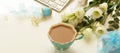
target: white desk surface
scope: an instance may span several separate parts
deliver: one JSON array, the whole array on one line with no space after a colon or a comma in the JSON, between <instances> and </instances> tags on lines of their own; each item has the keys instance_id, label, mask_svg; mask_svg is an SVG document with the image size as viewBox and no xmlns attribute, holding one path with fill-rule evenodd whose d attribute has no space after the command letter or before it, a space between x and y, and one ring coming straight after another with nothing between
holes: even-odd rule
<instances>
[{"instance_id":1,"label":"white desk surface","mask_svg":"<svg viewBox=\"0 0 120 53\"><path fill-rule=\"evenodd\" d=\"M92 41L89 43L88 43L82 39L74 42L74 43L68 50L64 52L60 52L56 50L49 40L47 34L49 29L51 25L58 23L61 21L60 13L58 13L54 11L53 12L51 18L45 21L41 22L39 26L38 27L34 26L31 24L31 20L30 19L32 18L26 18L23 16L17 16L17 17L11 13L10 12L11 9L20 9L16 7L18 7L20 3L24 3L24 5L33 6L35 5L35 7L37 6L46 7L41 4L40 4L35 1L31 0L27 1L29 0L0 0L0 53L98 53L97 48L97 39L93 37ZM71 11L78 7L77 2L77 0L72 0L62 12L65 11ZM35 16L33 15L28 15L31 16ZM18 19L21 18L20 20Z\"/></svg>"}]
</instances>

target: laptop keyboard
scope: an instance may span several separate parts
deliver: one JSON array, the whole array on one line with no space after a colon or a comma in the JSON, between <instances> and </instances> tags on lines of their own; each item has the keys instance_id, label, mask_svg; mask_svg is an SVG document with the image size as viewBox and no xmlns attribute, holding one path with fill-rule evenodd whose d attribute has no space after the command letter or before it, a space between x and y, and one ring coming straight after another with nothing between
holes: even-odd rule
<instances>
[{"instance_id":1,"label":"laptop keyboard","mask_svg":"<svg viewBox=\"0 0 120 53\"><path fill-rule=\"evenodd\" d=\"M61 11L70 0L35 0L43 4L48 6L53 9L59 12Z\"/></svg>"}]
</instances>

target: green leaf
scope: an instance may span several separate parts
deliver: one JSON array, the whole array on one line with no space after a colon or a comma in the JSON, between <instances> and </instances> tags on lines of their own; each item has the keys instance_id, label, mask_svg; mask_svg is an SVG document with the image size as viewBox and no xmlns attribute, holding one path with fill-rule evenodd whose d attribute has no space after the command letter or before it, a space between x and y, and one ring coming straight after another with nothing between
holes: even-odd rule
<instances>
[{"instance_id":1,"label":"green leaf","mask_svg":"<svg viewBox=\"0 0 120 53\"><path fill-rule=\"evenodd\" d=\"M117 5L116 9L120 8L120 5Z\"/></svg>"},{"instance_id":2,"label":"green leaf","mask_svg":"<svg viewBox=\"0 0 120 53\"><path fill-rule=\"evenodd\" d=\"M97 0L95 0L90 2L89 1L89 6L84 8L85 12L87 11L92 7L97 5L97 1L96 3Z\"/></svg>"},{"instance_id":3,"label":"green leaf","mask_svg":"<svg viewBox=\"0 0 120 53\"><path fill-rule=\"evenodd\" d=\"M89 10L91 7L89 6L84 8L85 12Z\"/></svg>"},{"instance_id":4,"label":"green leaf","mask_svg":"<svg viewBox=\"0 0 120 53\"><path fill-rule=\"evenodd\" d=\"M106 2L106 0L99 0L99 2L100 4Z\"/></svg>"},{"instance_id":5,"label":"green leaf","mask_svg":"<svg viewBox=\"0 0 120 53\"><path fill-rule=\"evenodd\" d=\"M85 26L89 25L90 24L86 21L82 21L82 25Z\"/></svg>"},{"instance_id":6,"label":"green leaf","mask_svg":"<svg viewBox=\"0 0 120 53\"><path fill-rule=\"evenodd\" d=\"M117 9L119 13L120 11L120 5L116 7L116 11ZM120 15L119 14L119 16L120 16Z\"/></svg>"},{"instance_id":7,"label":"green leaf","mask_svg":"<svg viewBox=\"0 0 120 53\"><path fill-rule=\"evenodd\" d=\"M90 6L94 4L96 2L92 1L90 2L89 3Z\"/></svg>"},{"instance_id":8,"label":"green leaf","mask_svg":"<svg viewBox=\"0 0 120 53\"><path fill-rule=\"evenodd\" d=\"M68 23L68 20L62 20L62 22L67 23Z\"/></svg>"},{"instance_id":9,"label":"green leaf","mask_svg":"<svg viewBox=\"0 0 120 53\"><path fill-rule=\"evenodd\" d=\"M69 18L73 17L74 15L75 17L75 13L70 13L72 14L68 15Z\"/></svg>"},{"instance_id":10,"label":"green leaf","mask_svg":"<svg viewBox=\"0 0 120 53\"><path fill-rule=\"evenodd\" d=\"M92 19L88 21L90 24L91 24L95 21Z\"/></svg>"},{"instance_id":11,"label":"green leaf","mask_svg":"<svg viewBox=\"0 0 120 53\"><path fill-rule=\"evenodd\" d=\"M115 13L114 15L111 16L113 17L117 17Z\"/></svg>"},{"instance_id":12,"label":"green leaf","mask_svg":"<svg viewBox=\"0 0 120 53\"><path fill-rule=\"evenodd\" d=\"M111 24L116 23L112 20L107 23Z\"/></svg>"},{"instance_id":13,"label":"green leaf","mask_svg":"<svg viewBox=\"0 0 120 53\"><path fill-rule=\"evenodd\" d=\"M110 3L108 4L108 8L107 13L109 14L113 12L115 6L115 2Z\"/></svg>"},{"instance_id":14,"label":"green leaf","mask_svg":"<svg viewBox=\"0 0 120 53\"><path fill-rule=\"evenodd\" d=\"M101 21L103 18L103 16L99 17L101 18L96 19L96 21Z\"/></svg>"},{"instance_id":15,"label":"green leaf","mask_svg":"<svg viewBox=\"0 0 120 53\"><path fill-rule=\"evenodd\" d=\"M107 3L110 3L111 0L106 0Z\"/></svg>"},{"instance_id":16,"label":"green leaf","mask_svg":"<svg viewBox=\"0 0 120 53\"><path fill-rule=\"evenodd\" d=\"M113 31L115 29L111 28L108 28L107 31Z\"/></svg>"},{"instance_id":17,"label":"green leaf","mask_svg":"<svg viewBox=\"0 0 120 53\"><path fill-rule=\"evenodd\" d=\"M108 9L107 13L109 14L113 12L114 8L109 8L111 9Z\"/></svg>"},{"instance_id":18,"label":"green leaf","mask_svg":"<svg viewBox=\"0 0 120 53\"><path fill-rule=\"evenodd\" d=\"M119 23L119 18L114 18L114 21L118 23Z\"/></svg>"},{"instance_id":19,"label":"green leaf","mask_svg":"<svg viewBox=\"0 0 120 53\"><path fill-rule=\"evenodd\" d=\"M116 23L114 24L110 25L116 29L120 28L118 27L120 26Z\"/></svg>"},{"instance_id":20,"label":"green leaf","mask_svg":"<svg viewBox=\"0 0 120 53\"><path fill-rule=\"evenodd\" d=\"M116 3L114 2L110 2L112 3L108 3L108 10L110 8L114 8L114 7Z\"/></svg>"},{"instance_id":21,"label":"green leaf","mask_svg":"<svg viewBox=\"0 0 120 53\"><path fill-rule=\"evenodd\" d=\"M90 3L89 1L89 6L92 7L97 5L99 3L92 1Z\"/></svg>"},{"instance_id":22,"label":"green leaf","mask_svg":"<svg viewBox=\"0 0 120 53\"><path fill-rule=\"evenodd\" d=\"M71 16L73 17L69 17L69 20L75 20L76 18L76 16Z\"/></svg>"},{"instance_id":23,"label":"green leaf","mask_svg":"<svg viewBox=\"0 0 120 53\"><path fill-rule=\"evenodd\" d=\"M68 15L68 19L71 20L72 20L76 19L75 13L70 13L72 14Z\"/></svg>"},{"instance_id":24,"label":"green leaf","mask_svg":"<svg viewBox=\"0 0 120 53\"><path fill-rule=\"evenodd\" d=\"M86 16L83 17L87 20L88 20L90 19Z\"/></svg>"},{"instance_id":25,"label":"green leaf","mask_svg":"<svg viewBox=\"0 0 120 53\"><path fill-rule=\"evenodd\" d=\"M115 0L117 5L120 5L120 0Z\"/></svg>"},{"instance_id":26,"label":"green leaf","mask_svg":"<svg viewBox=\"0 0 120 53\"><path fill-rule=\"evenodd\" d=\"M120 16L120 12L117 11L116 13L119 17Z\"/></svg>"},{"instance_id":27,"label":"green leaf","mask_svg":"<svg viewBox=\"0 0 120 53\"><path fill-rule=\"evenodd\" d=\"M98 0L92 0L95 2L100 1Z\"/></svg>"}]
</instances>

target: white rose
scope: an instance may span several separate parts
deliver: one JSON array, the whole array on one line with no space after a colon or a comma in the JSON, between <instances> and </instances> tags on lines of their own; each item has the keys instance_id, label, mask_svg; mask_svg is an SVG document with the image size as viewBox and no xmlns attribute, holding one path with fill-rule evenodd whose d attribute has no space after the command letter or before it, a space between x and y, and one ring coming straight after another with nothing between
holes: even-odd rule
<instances>
[{"instance_id":1,"label":"white rose","mask_svg":"<svg viewBox=\"0 0 120 53\"><path fill-rule=\"evenodd\" d=\"M98 8L94 8L92 12L92 15L91 16L95 19L96 19L102 16L102 12L103 13L101 9L97 7Z\"/></svg>"},{"instance_id":2,"label":"white rose","mask_svg":"<svg viewBox=\"0 0 120 53\"><path fill-rule=\"evenodd\" d=\"M99 5L99 8L104 12L106 12L108 7L108 4L107 3L103 3Z\"/></svg>"},{"instance_id":3,"label":"white rose","mask_svg":"<svg viewBox=\"0 0 120 53\"><path fill-rule=\"evenodd\" d=\"M86 28L83 32L83 33L85 36L83 37L87 38L90 38L93 34L93 32L91 28Z\"/></svg>"},{"instance_id":4,"label":"white rose","mask_svg":"<svg viewBox=\"0 0 120 53\"><path fill-rule=\"evenodd\" d=\"M76 10L75 13L75 14L79 20L82 20L85 14L85 13L84 9L80 8Z\"/></svg>"},{"instance_id":5,"label":"white rose","mask_svg":"<svg viewBox=\"0 0 120 53\"><path fill-rule=\"evenodd\" d=\"M98 37L99 37L107 32L106 27L102 26L98 26L100 27L97 27L95 32L97 36Z\"/></svg>"}]
</instances>

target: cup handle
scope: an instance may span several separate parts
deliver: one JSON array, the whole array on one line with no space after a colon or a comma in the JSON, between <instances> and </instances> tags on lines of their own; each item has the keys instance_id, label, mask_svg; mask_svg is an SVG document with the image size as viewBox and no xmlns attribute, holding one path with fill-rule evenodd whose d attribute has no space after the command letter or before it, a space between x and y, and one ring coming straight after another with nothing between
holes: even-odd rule
<instances>
[{"instance_id":1,"label":"cup handle","mask_svg":"<svg viewBox=\"0 0 120 53\"><path fill-rule=\"evenodd\" d=\"M75 40L79 40L83 38L84 36L84 34L82 33L77 33L77 36Z\"/></svg>"}]
</instances>

